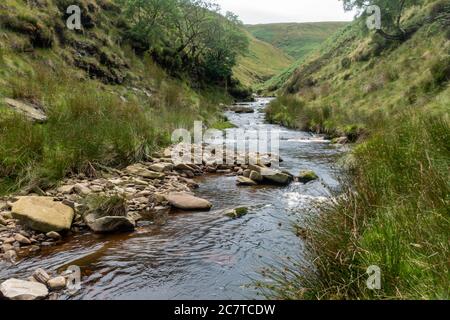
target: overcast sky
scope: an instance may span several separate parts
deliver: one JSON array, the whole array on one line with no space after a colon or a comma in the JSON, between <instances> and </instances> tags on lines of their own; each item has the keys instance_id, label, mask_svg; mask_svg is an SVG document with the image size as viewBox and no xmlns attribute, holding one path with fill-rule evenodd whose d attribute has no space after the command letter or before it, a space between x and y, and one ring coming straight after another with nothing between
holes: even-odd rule
<instances>
[{"instance_id":1,"label":"overcast sky","mask_svg":"<svg viewBox=\"0 0 450 320\"><path fill-rule=\"evenodd\" d=\"M273 23L282 22L310 22L333 21L348 21L352 20L354 14L344 12L342 2L338 0L214 0L221 6L223 11L231 11L238 15L245 24Z\"/></svg>"}]
</instances>

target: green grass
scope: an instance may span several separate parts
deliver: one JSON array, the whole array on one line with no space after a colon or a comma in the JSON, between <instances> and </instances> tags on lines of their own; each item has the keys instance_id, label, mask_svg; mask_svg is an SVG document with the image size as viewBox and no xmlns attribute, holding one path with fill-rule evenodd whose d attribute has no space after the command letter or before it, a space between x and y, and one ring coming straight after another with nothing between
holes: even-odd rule
<instances>
[{"instance_id":1,"label":"green grass","mask_svg":"<svg viewBox=\"0 0 450 320\"><path fill-rule=\"evenodd\" d=\"M287 56L292 58L291 64L287 66L272 77L261 83L255 87L258 91L271 93L276 91L285 84L295 71L311 53L320 48L321 44L333 34L348 24L347 22L320 22L316 23L286 23L272 24L246 25L247 30L256 38L270 44L284 52Z\"/></svg>"},{"instance_id":2,"label":"green grass","mask_svg":"<svg viewBox=\"0 0 450 320\"><path fill-rule=\"evenodd\" d=\"M20 81L25 88L26 96L40 97L45 103L49 120L45 124L33 125L26 119L11 112L4 107L0 113L1 130L0 159L2 180L7 182L7 188L12 180L15 188L30 184L35 184L44 187L51 186L68 174L87 173L98 165L107 166L121 166L143 159L153 151L169 143L172 130L179 127L190 129L195 120L207 120L214 121L218 111L212 102L192 92L169 79L163 81L156 97L146 101L147 106L140 104L146 102L129 91L126 95L129 100L125 102L117 95L101 89L100 85L94 79L83 82L71 81L70 75L59 75L48 73L45 81L38 82L35 78L44 76L30 76ZM29 88L38 85L36 94ZM19 89L14 85L14 92Z\"/></svg>"},{"instance_id":3,"label":"green grass","mask_svg":"<svg viewBox=\"0 0 450 320\"><path fill-rule=\"evenodd\" d=\"M117 217L123 217L127 216L127 203L126 199L118 195L110 196L89 195L84 201L86 206L89 209L83 214L87 215L90 214L95 214L96 218L100 218L108 216Z\"/></svg>"},{"instance_id":4,"label":"green grass","mask_svg":"<svg viewBox=\"0 0 450 320\"><path fill-rule=\"evenodd\" d=\"M254 88L259 86L266 81L277 75L293 63L293 59L286 54L281 50L274 47L270 44L255 38L249 33L246 32L250 40L249 52L239 57L237 65L234 69L234 76L245 86Z\"/></svg>"},{"instance_id":5,"label":"green grass","mask_svg":"<svg viewBox=\"0 0 450 320\"><path fill-rule=\"evenodd\" d=\"M341 28L348 24L348 22L317 22L315 23L285 23L269 24L247 25L246 28L258 39L269 43L283 51L292 58L300 60L304 58L310 53L320 47L324 40Z\"/></svg>"},{"instance_id":6,"label":"green grass","mask_svg":"<svg viewBox=\"0 0 450 320\"><path fill-rule=\"evenodd\" d=\"M323 207L320 215L309 216L307 220L307 258L314 263L314 269L305 268L305 265L294 264L269 272L276 285L264 288L269 296L285 299L450 299L449 263L450 247L448 240L450 235L450 170L450 150L448 142L450 138L450 122L441 118L415 113L406 113L398 118L387 122L364 143L358 146L352 154L354 165L347 192L332 206ZM373 265L380 266L382 274L382 288L378 291L368 290L366 284L368 267Z\"/></svg>"}]
</instances>

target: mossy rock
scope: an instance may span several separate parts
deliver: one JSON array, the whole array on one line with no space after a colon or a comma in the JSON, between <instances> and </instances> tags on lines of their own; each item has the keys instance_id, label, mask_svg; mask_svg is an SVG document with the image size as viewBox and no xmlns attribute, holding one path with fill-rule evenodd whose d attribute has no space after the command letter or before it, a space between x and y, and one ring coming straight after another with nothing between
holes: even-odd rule
<instances>
[{"instance_id":1,"label":"mossy rock","mask_svg":"<svg viewBox=\"0 0 450 320\"><path fill-rule=\"evenodd\" d=\"M306 183L320 179L319 178L318 176L314 171L310 170L304 170L306 171L301 171L299 176L298 178L300 182L305 183Z\"/></svg>"},{"instance_id":2,"label":"mossy rock","mask_svg":"<svg viewBox=\"0 0 450 320\"><path fill-rule=\"evenodd\" d=\"M244 207L240 207L232 210L227 211L226 214L229 217L233 219L238 219L248 214L249 212L248 208Z\"/></svg>"}]
</instances>

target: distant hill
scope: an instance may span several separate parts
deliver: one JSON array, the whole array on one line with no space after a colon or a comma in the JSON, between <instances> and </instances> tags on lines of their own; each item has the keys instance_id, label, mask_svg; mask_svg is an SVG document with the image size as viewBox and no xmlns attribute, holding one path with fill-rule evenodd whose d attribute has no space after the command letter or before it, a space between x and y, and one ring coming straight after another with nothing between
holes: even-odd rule
<instances>
[{"instance_id":1,"label":"distant hill","mask_svg":"<svg viewBox=\"0 0 450 320\"><path fill-rule=\"evenodd\" d=\"M347 22L319 22L315 23L285 23L269 24L247 25L246 28L258 39L267 42L280 49L290 56L295 59L302 59L312 51L319 47L322 42L337 31L339 29L347 25Z\"/></svg>"},{"instance_id":2,"label":"distant hill","mask_svg":"<svg viewBox=\"0 0 450 320\"><path fill-rule=\"evenodd\" d=\"M291 65L295 61L281 50L263 41L257 39L247 32L250 41L249 52L245 53L238 59L238 63L234 70L234 76L243 84L248 87L254 87L260 85L280 73Z\"/></svg>"}]
</instances>

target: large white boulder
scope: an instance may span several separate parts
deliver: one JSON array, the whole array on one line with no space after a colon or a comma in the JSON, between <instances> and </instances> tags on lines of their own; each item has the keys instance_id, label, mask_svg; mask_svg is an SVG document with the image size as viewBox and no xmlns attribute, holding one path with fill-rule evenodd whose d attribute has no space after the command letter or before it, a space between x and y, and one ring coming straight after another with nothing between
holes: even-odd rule
<instances>
[{"instance_id":1,"label":"large white boulder","mask_svg":"<svg viewBox=\"0 0 450 320\"><path fill-rule=\"evenodd\" d=\"M72 208L59 202L55 202L52 197L45 197L32 196L28 197L22 197L12 205L12 216L20 221L31 229L45 233L53 231L64 231L70 229L75 214Z\"/></svg>"},{"instance_id":2,"label":"large white boulder","mask_svg":"<svg viewBox=\"0 0 450 320\"><path fill-rule=\"evenodd\" d=\"M171 206L179 209L188 211L193 210L209 210L212 208L212 204L208 201L194 196L188 193L178 192L174 192L165 196L166 200L170 203Z\"/></svg>"},{"instance_id":3,"label":"large white boulder","mask_svg":"<svg viewBox=\"0 0 450 320\"><path fill-rule=\"evenodd\" d=\"M10 300L36 300L43 299L48 296L49 293L47 288L44 284L37 282L31 281L27 281L15 279L10 279L0 284L0 291L3 297Z\"/></svg>"}]
</instances>

